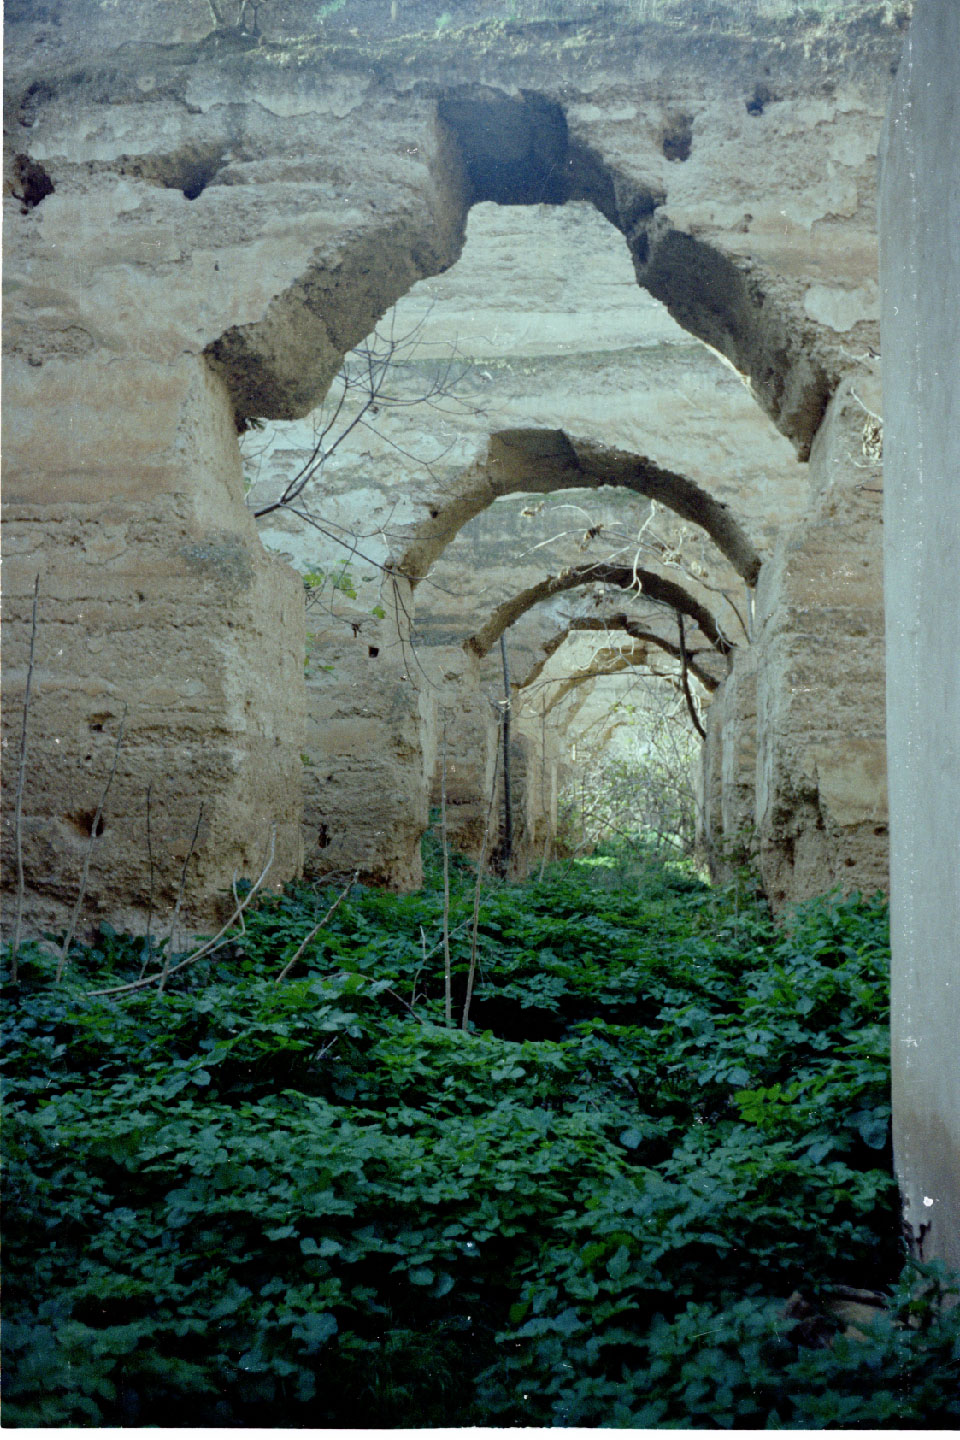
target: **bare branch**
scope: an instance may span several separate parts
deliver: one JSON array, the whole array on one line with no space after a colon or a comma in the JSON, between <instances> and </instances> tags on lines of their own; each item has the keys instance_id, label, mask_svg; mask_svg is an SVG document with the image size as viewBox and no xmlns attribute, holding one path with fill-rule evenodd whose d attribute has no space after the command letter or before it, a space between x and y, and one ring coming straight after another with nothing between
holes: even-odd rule
<instances>
[{"instance_id":1,"label":"bare branch","mask_svg":"<svg viewBox=\"0 0 960 1440\"><path fill-rule=\"evenodd\" d=\"M279 984L285 979L304 951L306 947L321 929L327 924L357 881L360 871L359 866L322 919L314 926L301 943L297 950L278 975L275 983Z\"/></svg>"},{"instance_id":2,"label":"bare branch","mask_svg":"<svg viewBox=\"0 0 960 1440\"><path fill-rule=\"evenodd\" d=\"M55 978L59 984L68 963L68 954L85 894L93 850L99 835L103 809L109 794L117 768L120 752L122 746L127 708L125 703L114 750L111 768L91 825L88 845L86 850L77 899L63 942Z\"/></svg>"},{"instance_id":3,"label":"bare branch","mask_svg":"<svg viewBox=\"0 0 960 1440\"><path fill-rule=\"evenodd\" d=\"M28 665L25 688L14 818L14 831L17 871L17 881L15 918L11 950L11 983L18 983L18 959L25 888L22 847L22 806L27 754L27 737L31 692L35 661L35 647L38 619L38 601L40 576L38 572L35 578L31 616L31 630Z\"/></svg>"},{"instance_id":4,"label":"bare branch","mask_svg":"<svg viewBox=\"0 0 960 1440\"><path fill-rule=\"evenodd\" d=\"M227 934L233 924L249 906L265 881L275 859L276 825L272 827L268 857L259 877L217 934L192 953L163 973L168 978L200 958L208 957L234 938ZM87 992L88 997L94 997L132 992L158 982L162 976L158 973L126 984Z\"/></svg>"}]
</instances>

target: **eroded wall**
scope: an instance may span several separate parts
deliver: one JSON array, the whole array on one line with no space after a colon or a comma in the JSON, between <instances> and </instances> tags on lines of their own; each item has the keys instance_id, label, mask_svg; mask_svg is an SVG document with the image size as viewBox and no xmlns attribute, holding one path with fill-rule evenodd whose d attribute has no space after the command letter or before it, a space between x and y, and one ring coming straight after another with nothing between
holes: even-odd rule
<instances>
[{"instance_id":1,"label":"eroded wall","mask_svg":"<svg viewBox=\"0 0 960 1440\"><path fill-rule=\"evenodd\" d=\"M191 892L195 918L211 914L237 868L250 873L275 822L278 882L297 872L305 752L331 759L331 802L309 814L308 833L356 821L367 835L345 844L337 868L362 853L384 879L413 882L416 862L401 870L424 812L436 723L403 654L397 615L360 631L331 673L321 652L313 702L304 683L299 580L262 552L242 495L235 426L305 414L321 397L343 356L402 293L457 259L470 204L590 201L624 236L638 278L691 333L721 350L749 379L759 403L815 474L816 510L785 536L780 513L757 539L771 568L760 646L763 816L779 899L821 887L836 859L856 882L867 818L848 809L830 746L850 723L872 743L878 700L873 688L845 686L843 723L821 723L833 678L812 702L791 678L791 647L813 634L839 655L855 633L864 657L880 644L867 602L832 606L822 589L854 544L869 559L871 543L854 420L820 423L841 377L862 379L875 334L873 149L897 33L897 11L859 5L840 37L811 25L758 38L732 23L698 37L668 25L496 38L480 16L449 33L368 37L349 25L285 35L274 14L264 36L210 35L205 5L185 2L171 31L169 8L149 0L120 12L77 0L44 19L11 24L6 161L8 510L8 754L26 674L29 592L37 569L51 609L41 609L24 826L30 886L39 908L64 908L82 850L82 816L93 808L124 704L128 715L106 831L95 847L90 897L118 914L144 904L144 794L165 792L169 829L153 848L161 895L175 892L195 810L205 805ZM829 863L784 863L792 824L807 835L809 783L834 848ZM715 445L716 495L736 497L738 444ZM385 728L412 780L405 792L379 753ZM378 813L368 814L344 777L365 768L364 794L379 788ZM378 856L374 839L393 835L406 814L404 846ZM53 627L70 615L77 643L61 645ZM659 433L684 426L682 402Z\"/></svg>"}]
</instances>

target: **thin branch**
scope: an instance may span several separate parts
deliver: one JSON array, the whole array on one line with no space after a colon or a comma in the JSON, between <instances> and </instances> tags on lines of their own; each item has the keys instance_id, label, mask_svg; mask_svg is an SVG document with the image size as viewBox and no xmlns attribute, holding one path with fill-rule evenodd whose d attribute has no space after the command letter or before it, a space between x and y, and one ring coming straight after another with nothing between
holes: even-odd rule
<instances>
[{"instance_id":1,"label":"thin branch","mask_svg":"<svg viewBox=\"0 0 960 1440\"><path fill-rule=\"evenodd\" d=\"M25 689L15 804L14 831L16 852L17 880L15 919L11 951L11 983L16 984L18 980L18 959L25 888L22 847L22 806L27 754L27 737L31 692L35 661L35 644L37 631L39 586L40 576L38 571L35 578L31 617L31 630L28 665Z\"/></svg>"},{"instance_id":2,"label":"thin branch","mask_svg":"<svg viewBox=\"0 0 960 1440\"><path fill-rule=\"evenodd\" d=\"M427 945L426 934L422 925L420 927L422 962L415 974L412 986L410 1003L412 1008L415 1005L418 998L417 989L419 981L427 960Z\"/></svg>"},{"instance_id":3,"label":"thin branch","mask_svg":"<svg viewBox=\"0 0 960 1440\"><path fill-rule=\"evenodd\" d=\"M68 954L85 894L93 850L100 833L99 829L103 810L116 772L123 739L127 709L125 703L114 749L112 765L91 826L89 840L85 856L77 899L63 942L55 978L56 982L60 982L68 962Z\"/></svg>"},{"instance_id":4,"label":"thin branch","mask_svg":"<svg viewBox=\"0 0 960 1440\"><path fill-rule=\"evenodd\" d=\"M158 995L162 994L170 968L170 957L179 923L179 918L185 891L187 870L196 846L202 820L204 806L201 801L192 838L183 864L173 916L159 984Z\"/></svg>"},{"instance_id":5,"label":"thin branch","mask_svg":"<svg viewBox=\"0 0 960 1440\"><path fill-rule=\"evenodd\" d=\"M360 871L359 866L322 919L314 926L301 943L297 950L278 975L275 983L279 984L285 979L304 951L306 947L321 929L327 924L357 881Z\"/></svg>"},{"instance_id":6,"label":"thin branch","mask_svg":"<svg viewBox=\"0 0 960 1440\"><path fill-rule=\"evenodd\" d=\"M383 993L385 993L393 997L418 1023L422 1024L423 1020L421 1016L417 1014L413 1006L399 994L391 988L386 987Z\"/></svg>"},{"instance_id":7,"label":"thin branch","mask_svg":"<svg viewBox=\"0 0 960 1440\"><path fill-rule=\"evenodd\" d=\"M443 914L442 918L444 966L444 1006L445 1024L449 1027L453 1025L452 1006L452 967L450 945L450 902L449 851L447 827L447 801L446 778L447 740L446 723L442 735L441 760L441 838L443 857Z\"/></svg>"},{"instance_id":8,"label":"thin branch","mask_svg":"<svg viewBox=\"0 0 960 1440\"><path fill-rule=\"evenodd\" d=\"M320 417L314 428L314 443L306 458L275 500L253 511L258 519L291 505L311 482L320 477L327 461L359 426L371 428L387 443L400 448L376 426L371 426L367 417L378 415L381 409L402 409L427 403L437 410L434 400L451 397L472 367L467 360L455 365L456 350L450 353L442 371L415 396L407 398L386 388L388 379L404 369L403 354L417 350L426 315L401 337L395 335L396 307L390 313L387 336L376 327L369 338L346 355L337 377L339 392L331 413ZM353 417L340 422L348 397L357 391L363 395Z\"/></svg>"},{"instance_id":9,"label":"thin branch","mask_svg":"<svg viewBox=\"0 0 960 1440\"><path fill-rule=\"evenodd\" d=\"M480 898L485 858L497 793L498 765L500 754L500 734L498 740L495 758L490 798L480 852L478 860L473 910L470 962L461 1025L462 1031L467 1029L476 973Z\"/></svg>"},{"instance_id":10,"label":"thin branch","mask_svg":"<svg viewBox=\"0 0 960 1440\"><path fill-rule=\"evenodd\" d=\"M200 958L207 957L235 937L223 938L233 924L249 906L255 896L262 886L273 864L275 853L276 825L271 830L270 852L260 876L216 935L191 954L163 973L168 978ZM88 998L132 992L158 982L161 977L159 973L121 985L87 992Z\"/></svg>"}]
</instances>

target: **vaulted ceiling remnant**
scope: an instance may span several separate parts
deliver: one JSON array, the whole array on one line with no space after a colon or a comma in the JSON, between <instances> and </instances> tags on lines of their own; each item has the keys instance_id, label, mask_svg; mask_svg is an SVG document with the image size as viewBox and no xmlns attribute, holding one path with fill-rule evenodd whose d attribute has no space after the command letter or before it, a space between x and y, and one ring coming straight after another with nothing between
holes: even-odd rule
<instances>
[{"instance_id":1,"label":"vaulted ceiling remnant","mask_svg":"<svg viewBox=\"0 0 960 1440\"><path fill-rule=\"evenodd\" d=\"M805 318L785 312L773 297L762 266L749 261L734 261L700 238L675 228L667 215L653 215L632 233L631 245L639 283L664 302L679 324L726 356L738 370L749 376L757 399L782 431L795 443L800 458L806 460L839 376L818 353L815 335Z\"/></svg>"}]
</instances>

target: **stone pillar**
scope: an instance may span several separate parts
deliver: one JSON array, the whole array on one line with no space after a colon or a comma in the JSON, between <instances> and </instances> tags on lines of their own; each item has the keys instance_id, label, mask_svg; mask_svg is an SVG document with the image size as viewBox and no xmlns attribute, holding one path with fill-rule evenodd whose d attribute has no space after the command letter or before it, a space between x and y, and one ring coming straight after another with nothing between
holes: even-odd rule
<instances>
[{"instance_id":1,"label":"stone pillar","mask_svg":"<svg viewBox=\"0 0 960 1440\"><path fill-rule=\"evenodd\" d=\"M436 688L437 722L436 763L433 772L431 804L438 808L441 800L440 747L446 747L447 832L451 849L474 860L479 856L489 811L491 791L496 774L499 798L502 779L497 713L485 688L481 688L481 673L484 663L458 645L432 646L420 652L431 682ZM488 856L499 840L499 809L491 816L487 850Z\"/></svg>"},{"instance_id":2,"label":"stone pillar","mask_svg":"<svg viewBox=\"0 0 960 1440\"><path fill-rule=\"evenodd\" d=\"M881 487L873 417L880 401L870 374L865 372L855 381L843 381L831 402L811 451L810 466L814 494L810 517L783 531L758 584L757 693L758 736L757 807L761 873L770 900L776 910L833 888L871 893L888 884L884 720Z\"/></svg>"},{"instance_id":3,"label":"stone pillar","mask_svg":"<svg viewBox=\"0 0 960 1440\"><path fill-rule=\"evenodd\" d=\"M427 827L430 776L433 760L434 701L424 686L409 640L410 592L407 583L398 580L372 616L366 598L357 596L352 624L349 600L336 613L308 611L306 740L302 758L304 794L304 868L307 876L347 878L357 870L362 881L400 890L416 888L422 881L420 840Z\"/></svg>"},{"instance_id":4,"label":"stone pillar","mask_svg":"<svg viewBox=\"0 0 960 1440\"><path fill-rule=\"evenodd\" d=\"M960 123L960 6L940 0L917 0L884 137L881 197L882 352L884 381L885 583L887 614L887 705L891 814L892 1037L894 1149L908 1231L924 1260L935 1256L960 1269L960 767L960 661L957 650L960 498L960 177L956 140Z\"/></svg>"},{"instance_id":5,"label":"stone pillar","mask_svg":"<svg viewBox=\"0 0 960 1440\"><path fill-rule=\"evenodd\" d=\"M239 454L230 398L200 357L183 356L167 363L95 352L81 357L51 356L36 365L12 358L5 366L5 547L4 871L8 888L15 882L13 800L30 637L30 596L39 574L39 617L29 716L22 835L29 929L61 924L73 906L97 808L115 757L116 771L93 845L84 916L139 927L152 899L155 928L168 921L195 827L200 822L185 884L182 916L189 926L208 926L229 902L231 877L259 875L276 828L271 884L297 874L300 867L303 603L298 579L286 565L264 552L243 501Z\"/></svg>"},{"instance_id":6,"label":"stone pillar","mask_svg":"<svg viewBox=\"0 0 960 1440\"><path fill-rule=\"evenodd\" d=\"M757 651L751 646L735 650L731 669L706 712L707 737L703 748L701 833L713 878L723 884L732 879L737 867L754 857L756 833L757 693Z\"/></svg>"}]
</instances>

